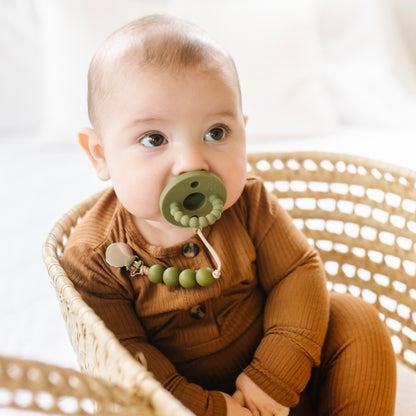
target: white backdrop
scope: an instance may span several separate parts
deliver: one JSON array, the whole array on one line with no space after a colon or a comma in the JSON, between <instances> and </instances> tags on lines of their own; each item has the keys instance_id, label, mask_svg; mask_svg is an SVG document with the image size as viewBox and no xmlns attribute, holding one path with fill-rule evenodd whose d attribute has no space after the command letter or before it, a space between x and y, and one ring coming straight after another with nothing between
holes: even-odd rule
<instances>
[{"instance_id":1,"label":"white backdrop","mask_svg":"<svg viewBox=\"0 0 416 416\"><path fill-rule=\"evenodd\" d=\"M209 2L202 0L155 0L151 2L143 0L0 0L0 137L30 135L51 142L74 141L79 128L88 123L86 112L86 74L90 58L98 45L111 31L132 19L150 13L171 13L193 21L206 29L232 52L240 74L245 112L249 115L248 136L252 143L335 133L340 126L415 128L415 92L416 81L414 61L405 42L415 32L408 16L416 13L416 7L405 13L406 0L258 0L213 0Z\"/></svg>"}]
</instances>

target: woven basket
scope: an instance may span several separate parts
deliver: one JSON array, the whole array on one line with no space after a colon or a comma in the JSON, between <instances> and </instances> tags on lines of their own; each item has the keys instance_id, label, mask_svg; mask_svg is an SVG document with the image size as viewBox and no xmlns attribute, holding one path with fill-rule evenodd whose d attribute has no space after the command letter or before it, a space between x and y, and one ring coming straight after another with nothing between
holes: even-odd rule
<instances>
[{"instance_id":1,"label":"woven basket","mask_svg":"<svg viewBox=\"0 0 416 416\"><path fill-rule=\"evenodd\" d=\"M296 152L290 153L249 154L249 172L263 178L267 188L278 196L281 204L291 215L297 225L318 249L326 269L329 289L342 292L349 292L356 296L360 296L375 306L390 332L395 351L399 359L412 368L416 370L416 172L410 170L364 158L342 154L314 152Z\"/></svg>"},{"instance_id":2,"label":"woven basket","mask_svg":"<svg viewBox=\"0 0 416 416\"><path fill-rule=\"evenodd\" d=\"M103 416L152 416L154 413L147 397L140 396L131 389L125 389L119 386L111 384L101 379L95 378L77 371L47 364L41 362L10 357L0 356L0 407L12 408L46 414L57 415L86 416L94 413Z\"/></svg>"},{"instance_id":3,"label":"woven basket","mask_svg":"<svg viewBox=\"0 0 416 416\"><path fill-rule=\"evenodd\" d=\"M375 305L391 334L394 347L399 359L412 368L416 370L416 173L402 168L354 156L313 152L249 154L249 172L263 178L268 189L277 195L281 203L293 217L296 223L319 250L327 272L329 289L352 293ZM43 258L56 291L72 344L75 350L82 370L125 388L146 399L154 415L185 415L190 413L164 389L140 363L131 357L93 311L85 304L61 267L60 258L66 239L79 221L98 199L97 195L77 206L60 219L49 234L43 248Z\"/></svg>"}]
</instances>

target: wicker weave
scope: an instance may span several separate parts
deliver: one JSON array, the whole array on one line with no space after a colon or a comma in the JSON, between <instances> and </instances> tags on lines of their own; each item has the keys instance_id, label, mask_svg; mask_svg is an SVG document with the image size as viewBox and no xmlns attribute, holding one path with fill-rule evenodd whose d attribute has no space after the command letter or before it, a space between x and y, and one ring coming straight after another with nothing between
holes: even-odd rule
<instances>
[{"instance_id":1,"label":"wicker weave","mask_svg":"<svg viewBox=\"0 0 416 416\"><path fill-rule=\"evenodd\" d=\"M412 368L416 370L416 172L368 159L342 154L313 152L249 154L249 171L263 178L268 189L277 195L281 203L294 219L296 224L319 250L327 272L329 289L360 296L375 306L391 333L393 345L399 359Z\"/></svg>"},{"instance_id":2,"label":"wicker weave","mask_svg":"<svg viewBox=\"0 0 416 416\"><path fill-rule=\"evenodd\" d=\"M5 407L39 412L44 414L81 416L95 414L102 416L114 416L118 415L127 416L150 416L154 414L147 398L135 394L132 390L128 390L93 377L78 372L72 369L68 369L39 362L9 357L0 356L0 407Z\"/></svg>"},{"instance_id":3,"label":"wicker weave","mask_svg":"<svg viewBox=\"0 0 416 416\"><path fill-rule=\"evenodd\" d=\"M354 156L313 152L249 154L249 172L263 177L268 188L278 196L281 202L310 240L320 251L328 276L328 286L330 290L347 291L374 304L391 332L393 344L398 357L411 368L416 369L416 173L402 168ZM70 337L81 367L85 371L128 389L147 399L156 415L185 415L190 413L162 388L137 360L133 359L99 318L82 300L60 265L60 257L67 238L75 226L97 199L99 194L77 206L59 220L48 236L43 249L43 257L57 294Z\"/></svg>"}]
</instances>

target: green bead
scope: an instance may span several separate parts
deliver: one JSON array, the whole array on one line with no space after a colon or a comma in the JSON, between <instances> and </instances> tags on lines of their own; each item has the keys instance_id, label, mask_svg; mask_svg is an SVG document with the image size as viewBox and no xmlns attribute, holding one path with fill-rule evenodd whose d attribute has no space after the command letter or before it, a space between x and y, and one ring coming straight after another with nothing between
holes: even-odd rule
<instances>
[{"instance_id":1,"label":"green bead","mask_svg":"<svg viewBox=\"0 0 416 416\"><path fill-rule=\"evenodd\" d=\"M214 281L214 279L212 275L212 271L213 270L208 267L202 267L196 271L196 279L197 283L201 286L210 286Z\"/></svg>"},{"instance_id":2,"label":"green bead","mask_svg":"<svg viewBox=\"0 0 416 416\"><path fill-rule=\"evenodd\" d=\"M206 214L206 218L208 222L210 225L214 224L217 220L217 218L213 215L211 213L207 215Z\"/></svg>"},{"instance_id":3,"label":"green bead","mask_svg":"<svg viewBox=\"0 0 416 416\"><path fill-rule=\"evenodd\" d=\"M214 206L223 206L223 204L224 204L222 200L218 198L214 198L210 200L211 204Z\"/></svg>"},{"instance_id":4,"label":"green bead","mask_svg":"<svg viewBox=\"0 0 416 416\"><path fill-rule=\"evenodd\" d=\"M186 215L184 215L180 218L180 222L182 226L186 227L189 226L190 218L190 216L185 214Z\"/></svg>"},{"instance_id":5,"label":"green bead","mask_svg":"<svg viewBox=\"0 0 416 416\"><path fill-rule=\"evenodd\" d=\"M198 218L198 226L202 228L207 226L208 224L209 226L209 223L205 216Z\"/></svg>"},{"instance_id":6,"label":"green bead","mask_svg":"<svg viewBox=\"0 0 416 416\"><path fill-rule=\"evenodd\" d=\"M191 217L189 222L189 226L193 228L198 228L199 224L199 222L198 217L194 216L192 217Z\"/></svg>"},{"instance_id":7,"label":"green bead","mask_svg":"<svg viewBox=\"0 0 416 416\"><path fill-rule=\"evenodd\" d=\"M184 215L182 211L176 211L174 214L174 218L176 222L180 222L180 221L183 216Z\"/></svg>"},{"instance_id":8,"label":"green bead","mask_svg":"<svg viewBox=\"0 0 416 416\"><path fill-rule=\"evenodd\" d=\"M171 286L177 286L179 283L179 276L180 272L177 268L173 267L168 267L163 273L163 281L166 285Z\"/></svg>"},{"instance_id":9,"label":"green bead","mask_svg":"<svg viewBox=\"0 0 416 416\"><path fill-rule=\"evenodd\" d=\"M192 288L197 284L196 279L196 272L190 269L184 269L179 275L179 284L183 287L189 289L187 288Z\"/></svg>"},{"instance_id":10,"label":"green bead","mask_svg":"<svg viewBox=\"0 0 416 416\"><path fill-rule=\"evenodd\" d=\"M170 211L171 215L175 215L174 214L181 211L178 203L172 203L170 207Z\"/></svg>"},{"instance_id":11,"label":"green bead","mask_svg":"<svg viewBox=\"0 0 416 416\"><path fill-rule=\"evenodd\" d=\"M212 215L218 220L221 216L222 212L219 210L214 209L211 211L211 215Z\"/></svg>"},{"instance_id":12,"label":"green bead","mask_svg":"<svg viewBox=\"0 0 416 416\"><path fill-rule=\"evenodd\" d=\"M148 271L148 279L153 283L162 283L163 279L163 274L166 269L165 268L165 267L159 264L155 264L150 267Z\"/></svg>"}]
</instances>

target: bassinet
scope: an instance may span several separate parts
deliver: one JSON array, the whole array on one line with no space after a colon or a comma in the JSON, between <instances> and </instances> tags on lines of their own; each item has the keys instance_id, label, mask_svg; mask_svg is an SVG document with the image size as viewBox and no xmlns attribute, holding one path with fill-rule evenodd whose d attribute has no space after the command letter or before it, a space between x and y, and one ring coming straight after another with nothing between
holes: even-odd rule
<instances>
[{"instance_id":1,"label":"bassinet","mask_svg":"<svg viewBox=\"0 0 416 416\"><path fill-rule=\"evenodd\" d=\"M416 370L416 172L367 159L349 155L314 152L294 152L288 153L249 154L248 167L250 173L263 177L267 188L275 193L298 225L320 252L328 275L328 286L330 290L347 291L375 305L389 330L398 359ZM72 343L82 370L125 388L139 397L145 398L153 415L185 415L190 413L155 381L142 364L132 358L98 317L82 300L60 265L60 255L72 230L96 200L95 196L75 207L58 221L48 236L43 248L43 257L56 292Z\"/></svg>"}]
</instances>

